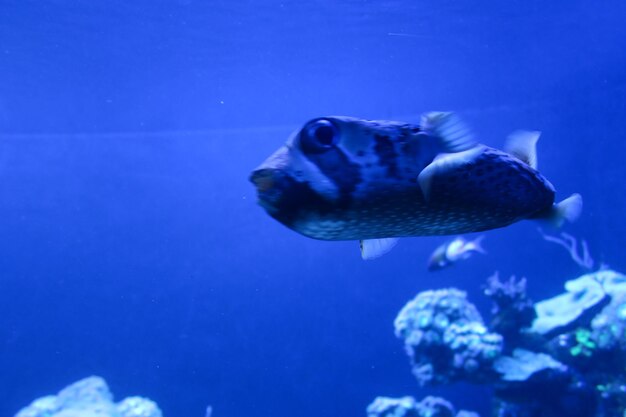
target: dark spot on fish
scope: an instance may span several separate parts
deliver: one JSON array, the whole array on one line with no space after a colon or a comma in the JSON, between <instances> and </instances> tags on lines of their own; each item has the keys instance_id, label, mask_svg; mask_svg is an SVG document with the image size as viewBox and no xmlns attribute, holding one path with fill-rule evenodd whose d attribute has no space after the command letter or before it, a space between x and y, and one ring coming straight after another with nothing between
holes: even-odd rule
<instances>
[{"instance_id":1,"label":"dark spot on fish","mask_svg":"<svg viewBox=\"0 0 626 417\"><path fill-rule=\"evenodd\" d=\"M400 131L399 138L398 136L398 141L403 144L404 144L410 140L412 136L412 134L409 128L405 126L403 126Z\"/></svg>"},{"instance_id":2,"label":"dark spot on fish","mask_svg":"<svg viewBox=\"0 0 626 417\"><path fill-rule=\"evenodd\" d=\"M477 176L483 176L485 172L484 169L477 169L479 170L475 170L477 171L475 172Z\"/></svg>"},{"instance_id":3,"label":"dark spot on fish","mask_svg":"<svg viewBox=\"0 0 626 417\"><path fill-rule=\"evenodd\" d=\"M362 178L359 165L353 162L338 148L334 147L321 154L305 154L307 158L315 164L322 172L328 178L339 188L341 202L347 204L351 197L350 195L356 188L357 184L362 183Z\"/></svg>"},{"instance_id":4,"label":"dark spot on fish","mask_svg":"<svg viewBox=\"0 0 626 417\"><path fill-rule=\"evenodd\" d=\"M411 140L404 143L401 146L401 151L403 155L413 158L417 158L420 154L420 141L416 140Z\"/></svg>"},{"instance_id":5,"label":"dark spot on fish","mask_svg":"<svg viewBox=\"0 0 626 417\"><path fill-rule=\"evenodd\" d=\"M362 157L366 154L365 153L363 150L360 150L356 152L357 156Z\"/></svg>"},{"instance_id":6,"label":"dark spot on fish","mask_svg":"<svg viewBox=\"0 0 626 417\"><path fill-rule=\"evenodd\" d=\"M387 175L393 177L398 177L398 172L397 159L398 155L394 148L393 144L389 137L384 135L375 135L375 140L376 144L374 149L379 158L380 164L387 168Z\"/></svg>"}]
</instances>

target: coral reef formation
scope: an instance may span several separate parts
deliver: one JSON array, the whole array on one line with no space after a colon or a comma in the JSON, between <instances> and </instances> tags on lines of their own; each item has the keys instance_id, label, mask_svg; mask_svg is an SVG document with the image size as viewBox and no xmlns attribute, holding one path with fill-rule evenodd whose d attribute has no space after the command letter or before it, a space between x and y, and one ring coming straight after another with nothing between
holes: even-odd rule
<instances>
[{"instance_id":1,"label":"coral reef formation","mask_svg":"<svg viewBox=\"0 0 626 417\"><path fill-rule=\"evenodd\" d=\"M162 414L156 403L148 399L140 397L129 397L118 403L113 403L113 397L105 381L101 377L92 376L79 381L63 389L56 395L51 395L40 398L18 412L14 417L162 417Z\"/></svg>"},{"instance_id":2,"label":"coral reef formation","mask_svg":"<svg viewBox=\"0 0 626 417\"><path fill-rule=\"evenodd\" d=\"M532 301L526 296L526 279L524 278L517 280L515 276L511 276L508 280L501 281L497 272L488 278L484 293L493 301L492 316L490 324L490 328L494 331L502 335L507 344L514 345L519 338L521 329L525 328L531 325L536 316L536 313Z\"/></svg>"},{"instance_id":3,"label":"coral reef formation","mask_svg":"<svg viewBox=\"0 0 626 417\"><path fill-rule=\"evenodd\" d=\"M478 311L462 291L452 288L421 292L400 311L395 322L395 335L403 340L415 376L421 386L431 386L461 381L491 385L494 389L494 417L624 417L626 413L626 276L610 269L602 269L566 282L564 293L535 304L526 296L526 279L502 281L495 275L488 279L485 293L494 303L490 325L486 325ZM459 416L449 402L430 396L418 403L411 396L397 399L378 397L368 408L368 417Z\"/></svg>"},{"instance_id":4,"label":"coral reef formation","mask_svg":"<svg viewBox=\"0 0 626 417\"><path fill-rule=\"evenodd\" d=\"M583 238L580 242L580 251L579 248L579 241L575 237L564 232L560 232L560 236L552 236L545 233L540 228L539 231L544 240L558 245L564 248L569 254L572 260L585 271L592 271L595 263L590 253L587 243Z\"/></svg>"},{"instance_id":5,"label":"coral reef formation","mask_svg":"<svg viewBox=\"0 0 626 417\"><path fill-rule=\"evenodd\" d=\"M395 334L404 340L406 350L411 359L413 373L422 385L448 383L460 380L479 382L492 380L495 376L492 366L493 360L500 355L502 347L502 336L488 332L481 316L473 304L468 302L465 293L456 289L444 289L433 291L426 291L419 294L402 309L395 321Z\"/></svg>"},{"instance_id":6,"label":"coral reef formation","mask_svg":"<svg viewBox=\"0 0 626 417\"><path fill-rule=\"evenodd\" d=\"M535 308L537 316L532 324L530 331L549 337L567 332L587 322L610 301L610 297L603 288L601 281L608 271L602 271L595 274L584 275L574 280L567 281L565 285L566 293L557 296L547 300L536 303Z\"/></svg>"}]
</instances>

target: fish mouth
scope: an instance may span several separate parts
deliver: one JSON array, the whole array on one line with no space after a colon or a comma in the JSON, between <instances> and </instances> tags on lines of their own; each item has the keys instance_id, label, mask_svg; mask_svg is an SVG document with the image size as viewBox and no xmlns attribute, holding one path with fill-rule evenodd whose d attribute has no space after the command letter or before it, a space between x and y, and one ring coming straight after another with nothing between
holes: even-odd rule
<instances>
[{"instance_id":1,"label":"fish mouth","mask_svg":"<svg viewBox=\"0 0 626 417\"><path fill-rule=\"evenodd\" d=\"M280 170L268 168L264 168L253 171L249 179L255 186L257 191L258 203L269 212L272 213L278 211L278 207L285 192L290 183L290 178L287 174Z\"/></svg>"},{"instance_id":2,"label":"fish mouth","mask_svg":"<svg viewBox=\"0 0 626 417\"><path fill-rule=\"evenodd\" d=\"M272 217L286 226L302 233L297 227L296 223L305 219L313 213L317 215L330 212L333 208L332 202L328 201L314 191L308 182L296 180L288 171L274 167L260 167L251 173L249 179L255 186L257 190L258 204Z\"/></svg>"}]
</instances>

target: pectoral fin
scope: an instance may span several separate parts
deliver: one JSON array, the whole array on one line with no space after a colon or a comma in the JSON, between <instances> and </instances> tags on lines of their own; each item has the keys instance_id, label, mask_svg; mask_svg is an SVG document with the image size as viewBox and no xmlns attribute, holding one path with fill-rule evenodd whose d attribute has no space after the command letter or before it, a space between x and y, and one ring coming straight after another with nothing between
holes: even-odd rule
<instances>
[{"instance_id":1,"label":"pectoral fin","mask_svg":"<svg viewBox=\"0 0 626 417\"><path fill-rule=\"evenodd\" d=\"M424 168L418 176L418 182L427 202L430 199L432 183L438 176L452 173L472 162L483 152L484 146L477 146L462 152L443 154L438 155L433 162Z\"/></svg>"},{"instance_id":2,"label":"pectoral fin","mask_svg":"<svg viewBox=\"0 0 626 417\"><path fill-rule=\"evenodd\" d=\"M378 239L360 240L360 247L362 259L366 260L370 260L375 259L385 254L391 250L398 243L398 238L381 238L383 239Z\"/></svg>"}]
</instances>

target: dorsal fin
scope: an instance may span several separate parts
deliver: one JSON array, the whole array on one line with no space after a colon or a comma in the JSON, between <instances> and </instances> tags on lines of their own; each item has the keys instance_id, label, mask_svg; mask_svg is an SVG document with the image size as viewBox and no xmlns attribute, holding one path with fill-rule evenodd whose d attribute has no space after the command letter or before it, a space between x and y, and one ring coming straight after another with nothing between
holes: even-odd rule
<instances>
[{"instance_id":1,"label":"dorsal fin","mask_svg":"<svg viewBox=\"0 0 626 417\"><path fill-rule=\"evenodd\" d=\"M468 150L476 145L473 135L470 130L455 113L447 112L430 112L422 116L421 123L422 128L425 132L439 140L443 148L443 152L452 153Z\"/></svg>"},{"instance_id":2,"label":"dorsal fin","mask_svg":"<svg viewBox=\"0 0 626 417\"><path fill-rule=\"evenodd\" d=\"M507 138L504 149L508 153L524 162L532 168L537 169L537 159L536 144L540 136L541 132L537 131L524 131L520 130L512 133Z\"/></svg>"}]
</instances>

